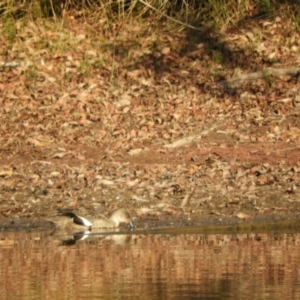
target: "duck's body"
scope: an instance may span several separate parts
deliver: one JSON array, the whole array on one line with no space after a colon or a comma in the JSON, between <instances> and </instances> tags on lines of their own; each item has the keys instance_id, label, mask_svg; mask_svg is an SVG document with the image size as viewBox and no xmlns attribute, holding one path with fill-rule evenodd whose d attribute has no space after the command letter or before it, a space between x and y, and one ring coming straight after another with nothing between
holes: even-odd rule
<instances>
[{"instance_id":1,"label":"duck's body","mask_svg":"<svg viewBox=\"0 0 300 300\"><path fill-rule=\"evenodd\" d=\"M132 221L132 219L129 212L127 210L123 209L117 209L111 214L110 218L108 218L102 215L93 221L92 228L112 228L119 227L121 223L130 224Z\"/></svg>"},{"instance_id":2,"label":"duck's body","mask_svg":"<svg viewBox=\"0 0 300 300\"><path fill-rule=\"evenodd\" d=\"M73 212L69 211L61 211L62 215L51 220L51 221L57 229L61 229L66 230L70 232L83 231L95 229L106 228L114 228L119 227L122 222L128 224L132 222L130 215L128 211L124 209L116 209L112 214L109 219L103 215L100 215L92 220L91 221L83 217L79 216Z\"/></svg>"}]
</instances>

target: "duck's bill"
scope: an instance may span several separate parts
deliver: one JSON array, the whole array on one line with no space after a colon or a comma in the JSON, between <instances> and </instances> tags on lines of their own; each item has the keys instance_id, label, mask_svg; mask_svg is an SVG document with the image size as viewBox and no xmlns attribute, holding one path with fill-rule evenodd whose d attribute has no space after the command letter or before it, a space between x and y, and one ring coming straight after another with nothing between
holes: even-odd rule
<instances>
[{"instance_id":1,"label":"duck's bill","mask_svg":"<svg viewBox=\"0 0 300 300\"><path fill-rule=\"evenodd\" d=\"M135 228L135 224L134 221L131 221L129 224L129 229L132 230Z\"/></svg>"}]
</instances>

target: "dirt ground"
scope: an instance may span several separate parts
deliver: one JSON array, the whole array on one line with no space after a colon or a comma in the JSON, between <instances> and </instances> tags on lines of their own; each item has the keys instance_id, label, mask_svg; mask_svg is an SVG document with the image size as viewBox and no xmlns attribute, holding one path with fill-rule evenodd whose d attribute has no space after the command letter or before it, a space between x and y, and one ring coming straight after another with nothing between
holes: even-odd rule
<instances>
[{"instance_id":1,"label":"dirt ground","mask_svg":"<svg viewBox=\"0 0 300 300\"><path fill-rule=\"evenodd\" d=\"M270 21L262 20L239 30L233 30L220 34L210 32L200 37L194 33L166 31L156 27L144 29L150 24L126 24L115 36L103 25L98 35L92 34L93 24L68 14L64 27L57 30L56 25L48 21L16 23L16 35L12 42L4 33L0 38L5 50L0 55L0 62L18 62L17 66L2 68L0 72L0 191L0 209L2 222L21 219L27 221L46 218L56 213L57 209L69 207L87 214L108 213L119 207L127 207L139 223L179 226L209 223L237 223L261 221L297 220L300 209L299 180L300 176L299 151L300 131L299 74L285 74L279 78L271 76L243 82L236 87L225 88L219 82L270 67L282 68L300 66L299 32L285 27L286 21L279 18Z\"/></svg>"}]
</instances>

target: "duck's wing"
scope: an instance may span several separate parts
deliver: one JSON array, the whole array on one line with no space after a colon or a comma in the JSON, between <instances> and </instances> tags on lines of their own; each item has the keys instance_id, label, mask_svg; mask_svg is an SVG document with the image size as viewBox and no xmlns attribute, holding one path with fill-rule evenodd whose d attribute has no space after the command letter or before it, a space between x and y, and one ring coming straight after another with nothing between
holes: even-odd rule
<instances>
[{"instance_id":1,"label":"duck's wing","mask_svg":"<svg viewBox=\"0 0 300 300\"><path fill-rule=\"evenodd\" d=\"M74 213L73 222L76 224L85 226L90 227L93 225L90 221L83 217L79 216L78 216L75 214Z\"/></svg>"},{"instance_id":2,"label":"duck's wing","mask_svg":"<svg viewBox=\"0 0 300 300\"><path fill-rule=\"evenodd\" d=\"M66 210L60 210L60 213L65 216L67 216L73 219L73 222L78 225L86 226L87 227L91 227L93 225L90 221L83 217L79 216L72 211Z\"/></svg>"}]
</instances>

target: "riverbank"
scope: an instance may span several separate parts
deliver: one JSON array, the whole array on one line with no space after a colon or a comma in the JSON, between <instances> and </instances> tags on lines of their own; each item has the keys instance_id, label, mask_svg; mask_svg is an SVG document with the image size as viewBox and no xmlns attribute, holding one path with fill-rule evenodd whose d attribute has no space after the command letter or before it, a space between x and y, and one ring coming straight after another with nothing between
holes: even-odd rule
<instances>
[{"instance_id":1,"label":"riverbank","mask_svg":"<svg viewBox=\"0 0 300 300\"><path fill-rule=\"evenodd\" d=\"M1 55L0 88L1 115L0 138L0 212L5 221L27 218L46 218L60 208L68 207L93 213L108 213L119 207L128 208L137 220L163 222L174 220L188 224L210 219L217 222L230 218L238 223L264 218L275 220L297 219L299 215L299 180L300 176L299 155L300 128L299 123L299 73L282 71L299 65L299 32L292 21L278 17L252 21L240 28L228 28L221 33L214 30L202 31L176 30L158 23L124 21L119 29L103 21L102 27L94 19L69 11L60 22L47 19L18 19L12 26L13 36L8 35L8 27L2 26L1 43L4 47ZM241 76L254 73L266 75L262 77ZM230 78L238 78L238 85L231 85ZM281 74L264 72L271 67Z\"/></svg>"}]
</instances>

